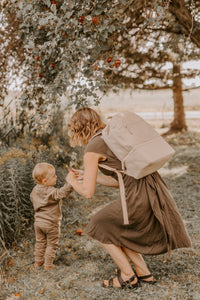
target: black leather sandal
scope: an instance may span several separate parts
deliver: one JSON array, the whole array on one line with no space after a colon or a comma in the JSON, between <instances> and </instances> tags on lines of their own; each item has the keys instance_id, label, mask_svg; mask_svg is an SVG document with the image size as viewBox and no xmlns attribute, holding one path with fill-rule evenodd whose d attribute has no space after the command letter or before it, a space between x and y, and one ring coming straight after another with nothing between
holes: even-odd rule
<instances>
[{"instance_id":1,"label":"black leather sandal","mask_svg":"<svg viewBox=\"0 0 200 300\"><path fill-rule=\"evenodd\" d=\"M153 276L151 272L150 274L142 276L138 276L136 273L136 275L139 281L153 285L154 284L158 281L154 280L148 281L144 279L147 279Z\"/></svg>"},{"instance_id":2,"label":"black leather sandal","mask_svg":"<svg viewBox=\"0 0 200 300\"><path fill-rule=\"evenodd\" d=\"M122 288L122 289L126 287L135 289L136 288L140 286L139 279L136 283L132 284L130 283L136 278L138 277L135 274L127 280L125 281L124 281L121 276L121 272L117 277L120 285L120 287L114 287L113 284L113 280L114 278L109 279L108 283L108 287L104 282L102 286L106 288Z\"/></svg>"}]
</instances>

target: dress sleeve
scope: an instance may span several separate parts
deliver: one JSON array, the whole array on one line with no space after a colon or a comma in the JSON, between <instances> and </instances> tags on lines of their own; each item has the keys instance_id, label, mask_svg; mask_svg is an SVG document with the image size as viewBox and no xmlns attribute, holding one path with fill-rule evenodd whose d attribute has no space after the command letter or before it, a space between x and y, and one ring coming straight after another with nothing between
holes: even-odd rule
<instances>
[{"instance_id":1,"label":"dress sleeve","mask_svg":"<svg viewBox=\"0 0 200 300\"><path fill-rule=\"evenodd\" d=\"M85 148L85 149L84 153L88 152L92 152L102 154L105 156L108 156L105 154L107 154L105 150L107 149L107 148L104 141L101 136L100 134L99 136L97 136L90 140L89 142Z\"/></svg>"},{"instance_id":2,"label":"dress sleeve","mask_svg":"<svg viewBox=\"0 0 200 300\"><path fill-rule=\"evenodd\" d=\"M105 161L103 161L99 162L99 166L98 167L99 169L104 175L111 176L117 180L118 180L118 178L115 172L105 169L101 167L101 163L110 165L110 166L115 168L115 166L112 166L109 161L109 157L110 157L109 151L110 151L108 147L105 143L101 136L97 136L91 140L86 147L84 153L88 152L92 152L96 153L101 154L106 158Z\"/></svg>"}]
</instances>

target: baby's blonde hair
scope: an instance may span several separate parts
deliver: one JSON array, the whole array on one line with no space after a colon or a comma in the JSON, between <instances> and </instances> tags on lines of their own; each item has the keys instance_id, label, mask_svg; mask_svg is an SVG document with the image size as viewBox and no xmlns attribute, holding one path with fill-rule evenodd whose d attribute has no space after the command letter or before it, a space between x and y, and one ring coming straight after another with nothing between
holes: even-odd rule
<instances>
[{"instance_id":1,"label":"baby's blonde hair","mask_svg":"<svg viewBox=\"0 0 200 300\"><path fill-rule=\"evenodd\" d=\"M102 130L106 125L102 122L101 118L98 113L94 110L88 107L84 107L76 111L72 117L68 125L68 134L70 138L70 144L73 146L79 145L79 146L83 145L86 146L92 136L100 130Z\"/></svg>"},{"instance_id":2,"label":"baby's blonde hair","mask_svg":"<svg viewBox=\"0 0 200 300\"><path fill-rule=\"evenodd\" d=\"M51 171L55 170L54 166L48 163L42 162L44 163L40 163L36 164L33 170L32 175L35 182L35 183L40 184L42 184L43 179L47 178L47 177Z\"/></svg>"}]
</instances>

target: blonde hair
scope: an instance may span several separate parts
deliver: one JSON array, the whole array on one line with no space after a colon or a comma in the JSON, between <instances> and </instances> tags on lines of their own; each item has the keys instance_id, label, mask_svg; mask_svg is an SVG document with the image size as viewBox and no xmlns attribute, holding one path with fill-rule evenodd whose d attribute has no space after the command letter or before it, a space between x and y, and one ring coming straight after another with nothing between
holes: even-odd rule
<instances>
[{"instance_id":1,"label":"blonde hair","mask_svg":"<svg viewBox=\"0 0 200 300\"><path fill-rule=\"evenodd\" d=\"M55 171L55 170L54 166L48 163L43 162L45 163L40 163L36 164L33 170L32 175L35 182L35 183L40 184L42 184L43 179L47 178L50 172Z\"/></svg>"},{"instance_id":2,"label":"blonde hair","mask_svg":"<svg viewBox=\"0 0 200 300\"><path fill-rule=\"evenodd\" d=\"M98 113L94 110L88 107L84 107L76 111L68 124L68 134L70 138L70 142L71 146L82 145L86 146L92 136L99 131L103 129L106 125L102 122L101 118Z\"/></svg>"}]
</instances>

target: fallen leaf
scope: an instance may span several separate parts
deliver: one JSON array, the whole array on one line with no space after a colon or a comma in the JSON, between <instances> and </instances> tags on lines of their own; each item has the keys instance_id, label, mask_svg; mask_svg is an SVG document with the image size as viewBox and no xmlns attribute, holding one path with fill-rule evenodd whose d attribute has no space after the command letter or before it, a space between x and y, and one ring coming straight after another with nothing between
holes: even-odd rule
<instances>
[{"instance_id":1,"label":"fallen leaf","mask_svg":"<svg viewBox=\"0 0 200 300\"><path fill-rule=\"evenodd\" d=\"M29 247L29 242L25 242L24 245L24 247Z\"/></svg>"},{"instance_id":2,"label":"fallen leaf","mask_svg":"<svg viewBox=\"0 0 200 300\"><path fill-rule=\"evenodd\" d=\"M43 294L44 292L44 288L42 286L39 291L38 292L38 293Z\"/></svg>"},{"instance_id":3,"label":"fallen leaf","mask_svg":"<svg viewBox=\"0 0 200 300\"><path fill-rule=\"evenodd\" d=\"M13 265L13 261L11 260L9 261L8 262L8 266L12 266Z\"/></svg>"},{"instance_id":4,"label":"fallen leaf","mask_svg":"<svg viewBox=\"0 0 200 300\"><path fill-rule=\"evenodd\" d=\"M14 293L14 296L17 297L21 297L21 294L19 293Z\"/></svg>"},{"instance_id":5,"label":"fallen leaf","mask_svg":"<svg viewBox=\"0 0 200 300\"><path fill-rule=\"evenodd\" d=\"M163 260L162 263L166 263L167 261L168 260Z\"/></svg>"}]
</instances>

